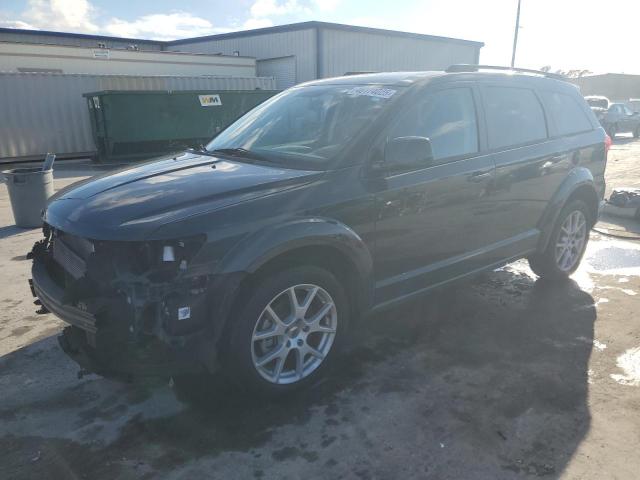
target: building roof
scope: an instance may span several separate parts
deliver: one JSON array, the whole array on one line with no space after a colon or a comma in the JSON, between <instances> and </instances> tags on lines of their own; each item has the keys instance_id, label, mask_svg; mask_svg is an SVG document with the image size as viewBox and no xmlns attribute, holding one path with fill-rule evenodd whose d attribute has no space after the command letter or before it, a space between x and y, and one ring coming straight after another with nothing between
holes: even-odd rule
<instances>
[{"instance_id":1,"label":"building roof","mask_svg":"<svg viewBox=\"0 0 640 480\"><path fill-rule=\"evenodd\" d=\"M115 37L100 35L34 30L6 28L0 28L0 33L8 33L90 39L152 44L163 46L175 45L213 40L235 38L274 33L318 28L385 35L391 35L401 37L462 44L475 46L479 48L485 46L483 42L472 41L454 38L375 28L363 27L334 23L315 21L309 21L284 25L255 29L233 32L169 41Z\"/></svg>"},{"instance_id":2,"label":"building roof","mask_svg":"<svg viewBox=\"0 0 640 480\"><path fill-rule=\"evenodd\" d=\"M365 33L380 34L436 41L442 41L450 43L458 43L482 47L485 43L475 41L439 36L406 32L401 31L357 26L335 23L316 21L308 21L284 25L240 31L176 40L166 43L170 45L176 45L184 43L189 43L212 40L235 38L258 35L301 30L318 28L348 31Z\"/></svg>"},{"instance_id":3,"label":"building roof","mask_svg":"<svg viewBox=\"0 0 640 480\"><path fill-rule=\"evenodd\" d=\"M141 43L161 45L168 43L163 41L146 39L141 39L122 37L88 34L64 32L40 30L10 28L4 27L0 27L0 33L18 34L48 36L72 38L77 38L93 40L117 41L137 43Z\"/></svg>"}]
</instances>

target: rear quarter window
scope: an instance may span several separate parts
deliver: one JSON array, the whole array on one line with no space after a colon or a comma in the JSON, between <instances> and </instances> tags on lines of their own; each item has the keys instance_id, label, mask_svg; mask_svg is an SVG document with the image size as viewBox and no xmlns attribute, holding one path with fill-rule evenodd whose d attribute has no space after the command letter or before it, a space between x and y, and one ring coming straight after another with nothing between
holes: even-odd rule
<instances>
[{"instance_id":1,"label":"rear quarter window","mask_svg":"<svg viewBox=\"0 0 640 480\"><path fill-rule=\"evenodd\" d=\"M570 95L557 92L543 91L540 94L544 106L551 120L552 135L568 135L588 131L594 129L586 113L576 98Z\"/></svg>"},{"instance_id":2,"label":"rear quarter window","mask_svg":"<svg viewBox=\"0 0 640 480\"><path fill-rule=\"evenodd\" d=\"M489 147L493 149L526 144L545 139L547 135L545 119L541 104L534 92L530 89L513 87L495 87L491 86L483 88L483 94L488 131Z\"/></svg>"}]
</instances>

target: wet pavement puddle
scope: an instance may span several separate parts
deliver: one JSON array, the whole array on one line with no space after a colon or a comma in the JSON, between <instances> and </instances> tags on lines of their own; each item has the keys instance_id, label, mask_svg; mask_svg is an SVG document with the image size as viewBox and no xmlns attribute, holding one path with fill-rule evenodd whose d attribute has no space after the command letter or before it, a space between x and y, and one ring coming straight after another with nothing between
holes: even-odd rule
<instances>
[{"instance_id":1,"label":"wet pavement puddle","mask_svg":"<svg viewBox=\"0 0 640 480\"><path fill-rule=\"evenodd\" d=\"M640 244L636 242L612 238L597 234L592 234L591 240L588 245L581 267L572 277L583 290L591 293L595 290L618 290L629 296L635 296L638 292L632 289L608 285L604 286L593 277L611 275L618 277L617 284L629 283L629 277L640 277ZM609 302L604 298L596 298L596 304Z\"/></svg>"}]
</instances>

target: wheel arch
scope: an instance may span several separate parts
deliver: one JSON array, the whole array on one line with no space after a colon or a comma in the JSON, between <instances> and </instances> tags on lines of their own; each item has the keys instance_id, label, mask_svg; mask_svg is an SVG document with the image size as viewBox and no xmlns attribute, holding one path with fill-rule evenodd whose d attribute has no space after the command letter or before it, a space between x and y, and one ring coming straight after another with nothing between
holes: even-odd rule
<instances>
[{"instance_id":1,"label":"wheel arch","mask_svg":"<svg viewBox=\"0 0 640 480\"><path fill-rule=\"evenodd\" d=\"M546 209L539 226L542 233L539 246L539 251L544 251L548 245L554 226L561 211L569 202L578 199L583 201L588 206L590 215L590 229L597 222L600 201L591 171L583 167L572 170L553 196Z\"/></svg>"},{"instance_id":2,"label":"wheel arch","mask_svg":"<svg viewBox=\"0 0 640 480\"><path fill-rule=\"evenodd\" d=\"M222 323L216 326L218 341L241 302L244 295L250 290L253 283L268 274L292 266L308 264L328 270L337 277L346 287L346 294L352 301L352 315L358 315L365 312L371 307L373 300L373 263L371 254L365 243L355 231L340 222L321 218L299 219L266 229L241 242L225 257L220 268L221 273L229 275L241 273L241 277L232 294L234 298L226 299L227 307L225 312L220 312Z\"/></svg>"}]
</instances>

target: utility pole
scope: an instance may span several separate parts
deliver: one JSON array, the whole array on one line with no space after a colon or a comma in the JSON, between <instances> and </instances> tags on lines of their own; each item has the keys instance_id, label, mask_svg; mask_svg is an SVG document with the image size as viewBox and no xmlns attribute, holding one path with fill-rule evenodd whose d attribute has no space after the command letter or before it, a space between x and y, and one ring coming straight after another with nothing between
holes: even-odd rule
<instances>
[{"instance_id":1,"label":"utility pole","mask_svg":"<svg viewBox=\"0 0 640 480\"><path fill-rule=\"evenodd\" d=\"M516 20L514 36L512 55L511 63L511 67L515 67L515 61L517 45L519 29L520 11L521 4L521 0L518 0L518 2Z\"/></svg>"}]
</instances>

